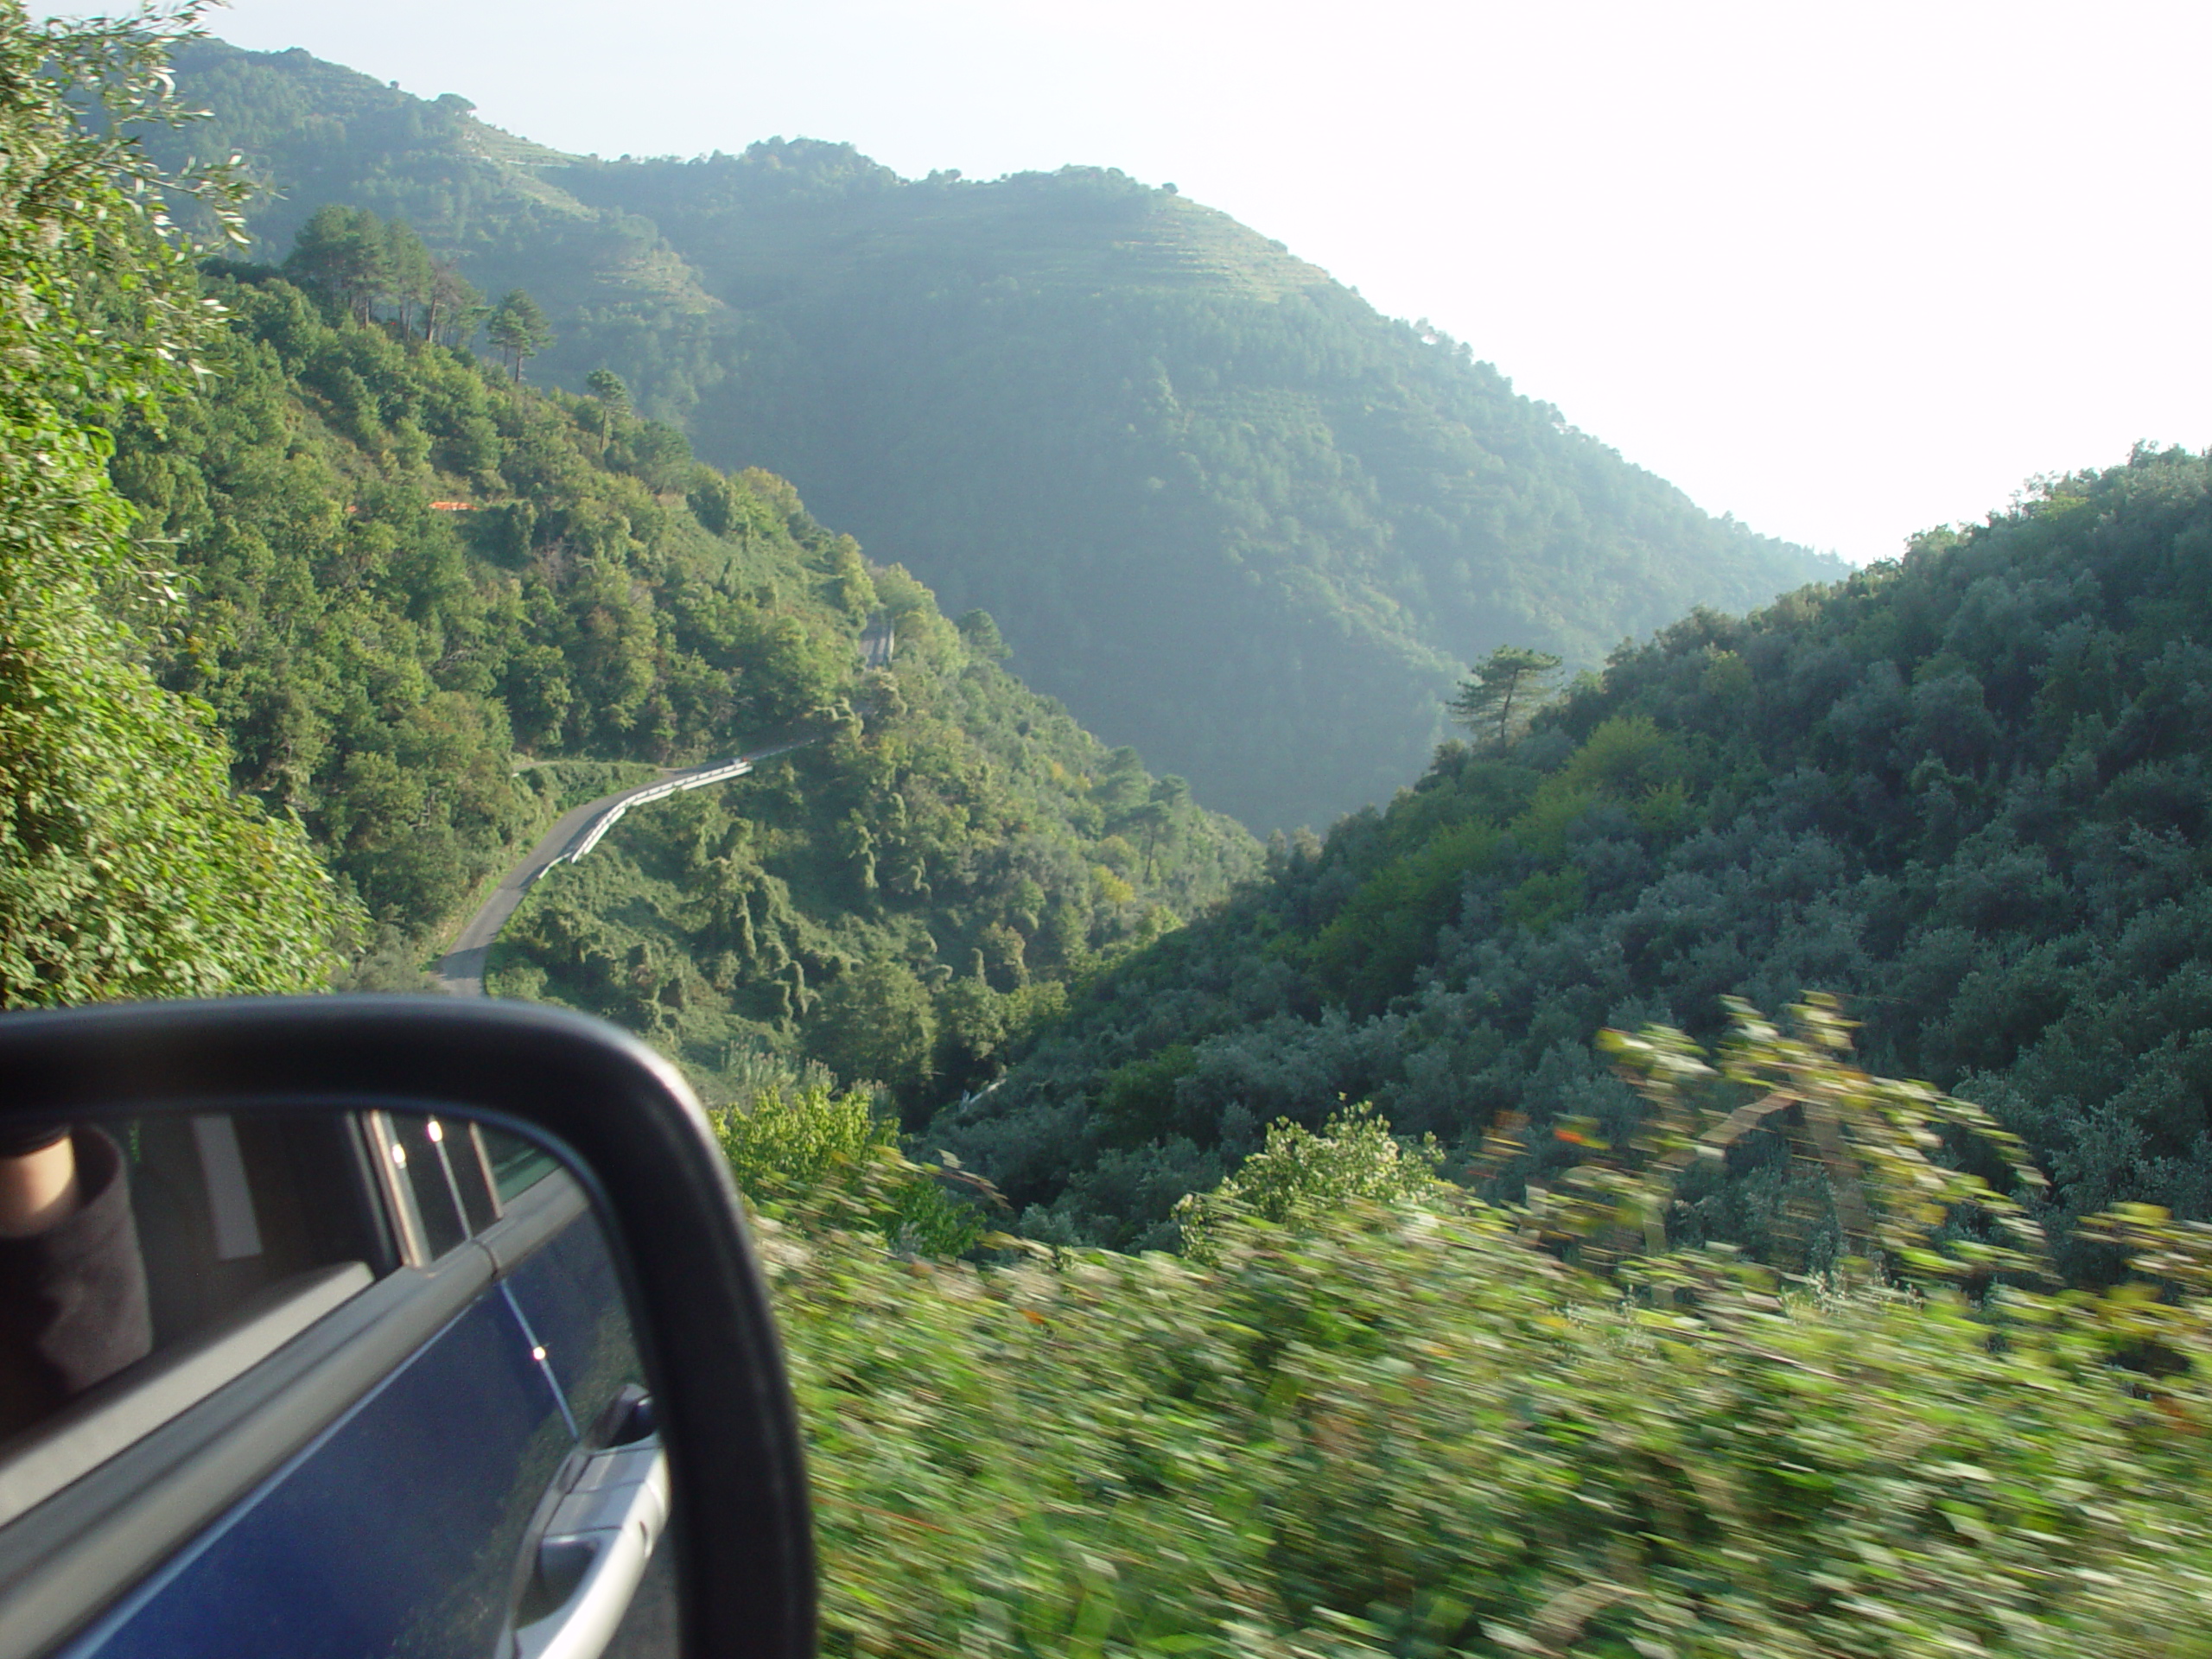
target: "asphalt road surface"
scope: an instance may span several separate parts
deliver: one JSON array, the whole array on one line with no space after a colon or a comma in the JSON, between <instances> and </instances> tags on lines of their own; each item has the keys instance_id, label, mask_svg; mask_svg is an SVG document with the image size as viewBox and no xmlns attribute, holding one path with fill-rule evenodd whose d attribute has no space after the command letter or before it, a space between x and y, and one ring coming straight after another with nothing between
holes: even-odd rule
<instances>
[{"instance_id":1,"label":"asphalt road surface","mask_svg":"<svg viewBox=\"0 0 2212 1659\"><path fill-rule=\"evenodd\" d=\"M482 995L485 965L490 948L533 882L582 842L605 815L677 779L726 768L737 760L757 762L816 740L799 737L697 767L665 770L651 782L605 796L568 810L537 843L527 856L505 874L489 898L462 927L451 949L437 963L435 976L440 989L458 995Z\"/></svg>"}]
</instances>

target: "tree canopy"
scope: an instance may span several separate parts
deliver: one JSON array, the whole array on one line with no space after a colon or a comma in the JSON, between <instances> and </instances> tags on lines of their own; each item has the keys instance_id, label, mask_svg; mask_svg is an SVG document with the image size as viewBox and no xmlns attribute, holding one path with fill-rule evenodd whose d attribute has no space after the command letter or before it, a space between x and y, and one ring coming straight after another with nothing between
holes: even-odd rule
<instances>
[{"instance_id":1,"label":"tree canopy","mask_svg":"<svg viewBox=\"0 0 2212 1659\"><path fill-rule=\"evenodd\" d=\"M1654 1019L1710 1035L1729 995L1777 1007L1817 988L1843 995L1873 1064L1979 1101L2025 1141L2053 1185L2050 1218L2069 1272L2102 1271L2065 1219L2130 1199L2212 1220L2212 1125L2194 1058L2212 1039L2207 963L2208 730L2212 466L2202 454L2142 448L2122 466L2060 478L1980 526L1923 536L1909 556L1740 620L1700 611L1574 688L1509 743L1450 744L1387 810L1346 819L1328 839L1275 842L1265 885L1120 969L983 1102L946 1109L931 1139L1080 1236L1116 1243L1168 1237L1172 1200L1234 1168L1277 1116L1314 1127L1347 1096L1470 1158L1497 1122L1523 1117L1541 1130L1509 1179L1545 1180L1572 1146L1543 1137L1560 1122L1618 1142L1639 1110L1584 1033ZM1708 1235L1754 1244L1790 1234L1796 1206L1827 1203L1763 1135L1707 1168L1687 1200ZM1180 1057L1147 1116L1113 1110L1121 1078L1171 1052Z\"/></svg>"},{"instance_id":2,"label":"tree canopy","mask_svg":"<svg viewBox=\"0 0 2212 1659\"><path fill-rule=\"evenodd\" d=\"M102 424L135 409L144 420L190 391L193 361L209 340L195 276L159 205L167 183L134 147L133 124L173 117L162 66L169 37L156 23L30 23L15 3L0 8L0 1002L16 1007L100 999L304 989L325 979L341 912L301 829L231 793L221 745L200 708L162 691L146 671L129 620L161 627L173 614L173 579L133 537L133 516L106 476L113 442ZM105 124L79 122L79 99L105 106ZM227 200L217 182L202 194L219 208Z\"/></svg>"},{"instance_id":3,"label":"tree canopy","mask_svg":"<svg viewBox=\"0 0 2212 1659\"><path fill-rule=\"evenodd\" d=\"M209 706L233 747L235 786L302 823L378 930L349 983L410 984L446 922L565 808L626 782L780 736L817 741L748 779L633 814L587 863L544 880L511 924L489 979L496 990L563 1000L618 1019L668 1046L717 1095L720 1075L763 1050L827 1058L843 1076L888 1084L918 1112L931 1089L987 1084L1012 1041L1064 1002L1068 983L1200 911L1257 863L1249 836L1109 752L999 667L981 633L955 628L923 584L816 523L783 480L704 466L675 431L626 409L611 372L588 399L532 389L429 338L420 311L387 288L361 309L327 283L303 290L296 262L210 266L207 281L229 321L207 344L212 393L178 403L165 423L125 423L113 474L175 555L184 598L152 653L165 681ZM378 220L378 245L404 245L408 226Z\"/></svg>"},{"instance_id":4,"label":"tree canopy","mask_svg":"<svg viewBox=\"0 0 2212 1659\"><path fill-rule=\"evenodd\" d=\"M518 288L509 290L492 310L485 324L486 339L507 359L513 380L519 385L524 363L530 358L539 354L554 342L554 333L543 310L526 291Z\"/></svg>"},{"instance_id":5,"label":"tree canopy","mask_svg":"<svg viewBox=\"0 0 2212 1659\"><path fill-rule=\"evenodd\" d=\"M1454 720L1478 736L1502 745L1529 722L1544 696L1551 677L1561 667L1560 657L1513 645L1501 645L1484 658L1462 683L1448 705Z\"/></svg>"},{"instance_id":6,"label":"tree canopy","mask_svg":"<svg viewBox=\"0 0 2212 1659\"><path fill-rule=\"evenodd\" d=\"M1522 721L1557 642L1494 652L1464 689L1482 742L1448 742L1389 807L1257 848L1007 671L999 625L813 519L785 479L698 461L640 372L641 416L603 353L589 399L527 387L442 342L454 293L397 217L333 213L289 266L211 265L204 295L137 196L128 146L60 118L57 93L158 101L159 44L110 26L0 31L0 1000L302 985L338 910L301 829L408 958L565 804L774 734L805 740L727 787L661 801L532 889L492 966L495 988L598 1009L650 1036L708 1085L716 1135L756 1216L810 1440L831 1654L1866 1654L2187 1651L2212 1606L2212 1532L2191 1519L2212 1465L2211 900L2212 456L2141 448L2123 466L2052 480L1986 525L1923 537L1907 558L1739 618L1697 610ZM845 149L776 145L670 174L804 218L887 200L952 213L1026 201L1141 254L1149 193L1091 171L982 196L898 181ZM1298 428L1196 350L1145 386L1208 466ZM1300 521L1356 539L1363 484L1316 439L1307 459L1348 492L1182 488L1169 506L1226 503L1247 569ZM1524 442L1499 540L1573 542L1538 462L1592 452L1512 419ZM406 141L509 157L454 99L422 107L339 88ZM620 219L526 211L459 192L450 219L491 219L480 251ZM1465 551L1432 471L1367 523ZM1033 346L1067 296L1021 314L1031 265L979 281ZM1395 360L1345 349L1388 424ZM1425 680L1397 716L1425 742L1444 690ZM749 364L776 369L798 327L751 336ZM1228 612L1140 612L1194 638ZM192 352L220 378L187 394ZM1285 344L1254 322L1236 353Z\"/></svg>"}]
</instances>

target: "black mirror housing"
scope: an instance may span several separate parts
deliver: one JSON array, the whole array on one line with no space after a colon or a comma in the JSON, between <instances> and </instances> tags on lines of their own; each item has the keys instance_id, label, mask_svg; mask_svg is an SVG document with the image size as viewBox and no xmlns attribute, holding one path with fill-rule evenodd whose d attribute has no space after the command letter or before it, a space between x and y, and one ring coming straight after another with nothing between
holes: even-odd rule
<instances>
[{"instance_id":1,"label":"black mirror housing","mask_svg":"<svg viewBox=\"0 0 2212 1659\"><path fill-rule=\"evenodd\" d=\"M532 1005L401 996L347 996L131 1005L0 1014L0 1129L41 1120L338 1109L448 1113L516 1134L553 1152L585 1190L607 1236L652 1388L652 1417L667 1447L683 1652L756 1659L809 1659L815 1649L815 1566L808 1497L796 1414L766 1292L734 1186L702 1109L673 1066L631 1036L598 1020ZM81 1503L0 1527L0 1649L41 1652L99 1611L72 1546L101 1519Z\"/></svg>"}]
</instances>

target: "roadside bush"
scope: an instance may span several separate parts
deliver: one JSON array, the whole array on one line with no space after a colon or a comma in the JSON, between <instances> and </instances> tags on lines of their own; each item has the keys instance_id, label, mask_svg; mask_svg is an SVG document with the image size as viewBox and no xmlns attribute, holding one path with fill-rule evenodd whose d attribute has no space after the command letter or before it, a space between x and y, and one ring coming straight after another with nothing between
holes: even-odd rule
<instances>
[{"instance_id":1,"label":"roadside bush","mask_svg":"<svg viewBox=\"0 0 2212 1659\"><path fill-rule=\"evenodd\" d=\"M1175 1208L1185 1256L1208 1262L1217 1255L1224 1230L1242 1220L1304 1228L1325 1223L1357 1203L1389 1204L1421 1198L1435 1185L1443 1155L1432 1136L1413 1145L1395 1137L1369 1103L1342 1109L1317 1135L1285 1118L1269 1126L1264 1144L1211 1192L1188 1196Z\"/></svg>"},{"instance_id":2,"label":"roadside bush","mask_svg":"<svg viewBox=\"0 0 2212 1659\"><path fill-rule=\"evenodd\" d=\"M1864 1187L1867 1239L1916 1214L1919 1255L1858 1256L1823 1280L1789 1279L1720 1249L1662 1247L1601 1275L1543 1246L1548 1219L1427 1183L1280 1225L1244 1201L1214 1212L1208 1266L1169 1256L1036 1252L1008 1267L894 1259L871 1230L786 1207L770 1258L807 1433L825 1569L824 1651L833 1655L1842 1655L2202 1653L2212 1623L2212 1532L2196 1518L2212 1466L2206 1234L2139 1210L2100 1224L2142 1266L2136 1281L2107 1294L2046 1294L2018 1271L1990 1274L1960 1210L2004 1198L1947 1167L1941 1098L1863 1077L1809 1020L1788 1036L1750 1019L1717 1067L1664 1032L1641 1039L1690 1084L1699 1066L1828 1102ZM1590 1215L1637 1219L1632 1159L1604 1148ZM1694 1150L1730 1122L1684 1089L1672 1127ZM1362 1115L1311 1138L1380 1148L1381 1123ZM1656 1192L1680 1179L1663 1149L1641 1167ZM2032 1260L2024 1219L2005 1249Z\"/></svg>"},{"instance_id":3,"label":"roadside bush","mask_svg":"<svg viewBox=\"0 0 2212 1659\"><path fill-rule=\"evenodd\" d=\"M935 1171L908 1160L899 1149L897 1120L878 1114L874 1093L861 1089L836 1093L818 1067L754 1088L746 1102L715 1109L709 1121L740 1189L768 1215L801 1217L817 1229L855 1229L873 1234L903 1253L956 1258L975 1249L986 1232L982 1209L969 1194L989 1195L989 1189L950 1168Z\"/></svg>"}]
</instances>

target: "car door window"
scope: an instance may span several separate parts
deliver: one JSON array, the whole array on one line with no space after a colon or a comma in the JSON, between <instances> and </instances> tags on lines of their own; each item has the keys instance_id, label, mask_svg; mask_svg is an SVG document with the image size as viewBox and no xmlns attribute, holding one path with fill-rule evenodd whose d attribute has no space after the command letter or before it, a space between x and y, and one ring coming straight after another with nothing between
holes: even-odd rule
<instances>
[{"instance_id":1,"label":"car door window","mask_svg":"<svg viewBox=\"0 0 2212 1659\"><path fill-rule=\"evenodd\" d=\"M490 1157L476 1125L429 1115L378 1112L367 1114L367 1130L397 1230L403 1258L419 1266L435 1261L498 1220L502 1211Z\"/></svg>"},{"instance_id":2,"label":"car door window","mask_svg":"<svg viewBox=\"0 0 2212 1659\"><path fill-rule=\"evenodd\" d=\"M479 1133L492 1168L495 1192L501 1202L511 1200L560 1167L550 1152L521 1137L495 1129L480 1128Z\"/></svg>"},{"instance_id":3,"label":"car door window","mask_svg":"<svg viewBox=\"0 0 2212 1659\"><path fill-rule=\"evenodd\" d=\"M71 1655L387 1651L486 1653L502 1630L561 1622L572 1589L555 1567L591 1542L601 1510L641 1509L655 1534L665 1512L665 1478L620 1276L582 1190L542 1150L463 1121L424 1113L372 1112L175 1117L110 1124L103 1132L124 1169L145 1267L152 1351L0 1446L0 1548L46 1529L86 1572L109 1576L120 1599L68 1646ZM238 1469L236 1494L135 1567L100 1544L99 1531L176 1478L213 1484ZM649 1631L648 1651L664 1651L672 1629L665 1557L647 1573L619 1650ZM278 1421L290 1414L314 1437L285 1454Z\"/></svg>"},{"instance_id":4,"label":"car door window","mask_svg":"<svg viewBox=\"0 0 2212 1659\"><path fill-rule=\"evenodd\" d=\"M334 1115L241 1119L225 1113L67 1126L77 1203L45 1230L0 1245L0 1526L240 1374L396 1263L383 1208L367 1181L359 1123Z\"/></svg>"},{"instance_id":5,"label":"car door window","mask_svg":"<svg viewBox=\"0 0 2212 1659\"><path fill-rule=\"evenodd\" d=\"M381 1202L366 1179L361 1126L351 1115L243 1116L219 1114L127 1122L111 1131L124 1152L157 1352L216 1325L284 1283L333 1265L358 1262L373 1277L398 1261Z\"/></svg>"}]
</instances>

